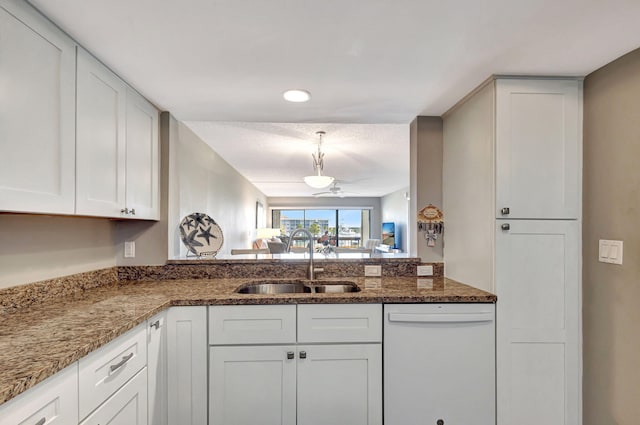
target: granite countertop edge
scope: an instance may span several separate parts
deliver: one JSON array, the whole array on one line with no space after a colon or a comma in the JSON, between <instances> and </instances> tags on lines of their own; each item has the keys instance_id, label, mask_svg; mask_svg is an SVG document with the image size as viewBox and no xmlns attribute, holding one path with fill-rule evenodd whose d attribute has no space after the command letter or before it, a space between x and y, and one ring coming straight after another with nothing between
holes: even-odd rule
<instances>
[{"instance_id":1,"label":"granite countertop edge","mask_svg":"<svg viewBox=\"0 0 640 425\"><path fill-rule=\"evenodd\" d=\"M495 303L497 299L495 295L446 278L387 277L377 278L349 278L361 288L361 292L341 294L295 294L261 295L235 294L235 288L255 279L212 279L130 282L91 289L73 297L57 299L39 306L0 316L3 323L0 329L0 406L152 317L171 306L246 305L345 303Z\"/></svg>"}]
</instances>

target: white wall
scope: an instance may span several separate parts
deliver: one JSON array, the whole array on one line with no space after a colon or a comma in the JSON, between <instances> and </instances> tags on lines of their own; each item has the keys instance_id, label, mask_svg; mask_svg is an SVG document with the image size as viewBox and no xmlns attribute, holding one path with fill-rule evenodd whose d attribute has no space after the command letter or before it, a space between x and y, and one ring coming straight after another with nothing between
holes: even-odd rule
<instances>
[{"instance_id":1,"label":"white wall","mask_svg":"<svg viewBox=\"0 0 640 425\"><path fill-rule=\"evenodd\" d=\"M195 212L205 213L212 217L222 229L224 236L224 243L219 255L229 255L232 248L250 248L252 233L256 224L256 202L261 201L267 207L267 197L233 168L185 125L171 117L169 175L169 210L168 215L169 237L169 258L178 258L186 256L187 251L180 239L178 227L183 217Z\"/></svg>"},{"instance_id":2,"label":"white wall","mask_svg":"<svg viewBox=\"0 0 640 425\"><path fill-rule=\"evenodd\" d=\"M396 229L396 238L399 238L399 242L398 247L404 252L408 252L408 238L407 240L409 221L409 200L406 200L405 193L408 193L409 187L393 192L381 198L381 212L382 222L394 222Z\"/></svg>"},{"instance_id":3,"label":"white wall","mask_svg":"<svg viewBox=\"0 0 640 425\"><path fill-rule=\"evenodd\" d=\"M0 214L0 288L17 285L115 266L116 264L113 237L113 222L106 219L34 215Z\"/></svg>"},{"instance_id":4,"label":"white wall","mask_svg":"<svg viewBox=\"0 0 640 425\"><path fill-rule=\"evenodd\" d=\"M444 259L446 263L446 273L448 277L485 290L494 291L494 263L493 258L495 234L494 219L494 83L491 82L453 110L447 113L444 118L443 193L444 214L445 218L444 249Z\"/></svg>"}]
</instances>

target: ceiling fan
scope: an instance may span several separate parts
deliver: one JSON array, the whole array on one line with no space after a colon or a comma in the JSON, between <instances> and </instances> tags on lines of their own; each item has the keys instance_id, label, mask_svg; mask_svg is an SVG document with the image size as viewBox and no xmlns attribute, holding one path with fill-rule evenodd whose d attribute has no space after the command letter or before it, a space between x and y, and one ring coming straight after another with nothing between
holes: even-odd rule
<instances>
[{"instance_id":1,"label":"ceiling fan","mask_svg":"<svg viewBox=\"0 0 640 425\"><path fill-rule=\"evenodd\" d=\"M358 194L354 192L349 192L343 191L341 187L337 185L339 183L336 181L334 181L333 185L325 191L321 192L313 193L313 196L318 197L330 197L328 196L344 197L347 195L354 195Z\"/></svg>"}]
</instances>

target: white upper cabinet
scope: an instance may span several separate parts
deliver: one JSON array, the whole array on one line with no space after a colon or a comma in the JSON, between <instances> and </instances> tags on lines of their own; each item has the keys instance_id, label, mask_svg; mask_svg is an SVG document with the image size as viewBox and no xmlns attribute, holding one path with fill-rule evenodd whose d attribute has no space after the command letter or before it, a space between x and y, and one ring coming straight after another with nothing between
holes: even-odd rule
<instances>
[{"instance_id":1,"label":"white upper cabinet","mask_svg":"<svg viewBox=\"0 0 640 425\"><path fill-rule=\"evenodd\" d=\"M77 106L77 165L76 214L120 218L159 219L159 172L158 131L159 119L158 112L153 106L127 85L112 72L82 49L78 49Z\"/></svg>"},{"instance_id":2,"label":"white upper cabinet","mask_svg":"<svg viewBox=\"0 0 640 425\"><path fill-rule=\"evenodd\" d=\"M5 211L70 214L74 213L75 125L75 43L23 1L0 0L0 106L0 210Z\"/></svg>"},{"instance_id":3,"label":"white upper cabinet","mask_svg":"<svg viewBox=\"0 0 640 425\"><path fill-rule=\"evenodd\" d=\"M126 155L125 134L126 106L126 85L118 77L83 50L78 48L77 79L77 166L76 213L84 215L120 217L125 207L125 167Z\"/></svg>"},{"instance_id":4,"label":"white upper cabinet","mask_svg":"<svg viewBox=\"0 0 640 425\"><path fill-rule=\"evenodd\" d=\"M496 218L567 219L578 218L579 202L579 162L581 155L581 82L576 80L541 80L498 79L496 83Z\"/></svg>"},{"instance_id":5,"label":"white upper cabinet","mask_svg":"<svg viewBox=\"0 0 640 425\"><path fill-rule=\"evenodd\" d=\"M158 141L159 121L159 115L157 109L131 88L127 88L126 120L126 207L133 218L159 219L159 145Z\"/></svg>"}]
</instances>

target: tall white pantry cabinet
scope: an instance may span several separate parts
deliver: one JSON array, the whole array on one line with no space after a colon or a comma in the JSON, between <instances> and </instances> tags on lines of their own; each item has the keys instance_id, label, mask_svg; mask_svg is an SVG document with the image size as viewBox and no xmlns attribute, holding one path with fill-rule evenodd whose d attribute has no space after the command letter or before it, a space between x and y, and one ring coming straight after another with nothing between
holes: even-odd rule
<instances>
[{"instance_id":1,"label":"tall white pantry cabinet","mask_svg":"<svg viewBox=\"0 0 640 425\"><path fill-rule=\"evenodd\" d=\"M530 425L544 423L559 425L577 425L582 423L582 382L580 253L582 153L582 80L569 78L523 78L498 77L490 79L444 115L443 207L447 225L444 243L444 257L449 277L496 293L497 417L497 425Z\"/></svg>"}]
</instances>

